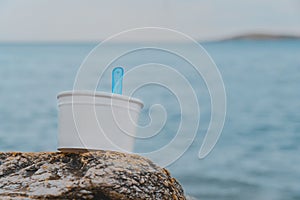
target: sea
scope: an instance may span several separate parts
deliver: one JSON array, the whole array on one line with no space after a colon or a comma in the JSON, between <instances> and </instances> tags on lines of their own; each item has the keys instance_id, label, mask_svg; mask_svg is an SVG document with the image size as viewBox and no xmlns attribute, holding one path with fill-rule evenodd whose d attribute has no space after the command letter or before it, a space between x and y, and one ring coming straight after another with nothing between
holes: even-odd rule
<instances>
[{"instance_id":1,"label":"sea","mask_svg":"<svg viewBox=\"0 0 300 200\"><path fill-rule=\"evenodd\" d=\"M272 40L250 40L243 39L200 43L215 63L222 78L226 93L226 116L224 126L219 139L212 151L204 159L199 159L198 154L211 119L211 97L204 79L188 63L173 55L151 49L136 52L119 59L118 65L133 66L150 63L161 63L177 70L185 77L195 92L200 108L200 122L190 146L175 160L166 167L183 187L186 194L196 199L209 200L300 200L300 40L294 39ZM0 151L56 151L57 147L58 118L57 95L61 91L72 90L79 69L89 53L96 47L97 43L1 43L0 48ZM143 138L144 131L138 129L135 149L136 153L152 152L164 147L174 138L181 124L180 103L188 104L190 96L186 96L178 100L172 91L172 86L181 91L187 90L176 78L170 87L157 84L147 84L140 88L132 95L144 101L145 106L142 110L139 123L145 127L153 121L162 126L154 136L147 132L149 137ZM198 56L188 44L166 44L173 47L177 45L189 55ZM107 53L112 53L119 48L132 46L127 43L117 43L107 48ZM110 79L104 79L105 85L95 88L100 91L109 91ZM150 110L158 104L163 107L164 114ZM193 127L194 120L185 120L185 126ZM135 78L151 80L149 73ZM164 123L157 122L161 115L166 116ZM100 61L105 55L99 55L99 70L102 66ZM167 74L163 74L161 79L170 78ZM160 159L164 161L166 155L162 154ZM173 152L171 148L168 153L172 156ZM187 130L186 136L191 135ZM126 75L123 81L126 82Z\"/></svg>"}]
</instances>

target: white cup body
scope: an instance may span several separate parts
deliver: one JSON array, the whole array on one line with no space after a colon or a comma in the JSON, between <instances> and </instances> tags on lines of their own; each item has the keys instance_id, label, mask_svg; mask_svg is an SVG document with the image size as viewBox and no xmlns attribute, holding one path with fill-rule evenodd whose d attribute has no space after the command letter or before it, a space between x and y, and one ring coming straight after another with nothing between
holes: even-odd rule
<instances>
[{"instance_id":1,"label":"white cup body","mask_svg":"<svg viewBox=\"0 0 300 200\"><path fill-rule=\"evenodd\" d=\"M142 101L122 95L101 92L81 91L74 91L70 92L63 92L58 95L58 106L59 110L58 119L58 126L59 130L58 137L58 150L62 151L93 150L111 150L125 152L132 152L134 147L134 136L135 136L139 113L143 106Z\"/></svg>"}]
</instances>

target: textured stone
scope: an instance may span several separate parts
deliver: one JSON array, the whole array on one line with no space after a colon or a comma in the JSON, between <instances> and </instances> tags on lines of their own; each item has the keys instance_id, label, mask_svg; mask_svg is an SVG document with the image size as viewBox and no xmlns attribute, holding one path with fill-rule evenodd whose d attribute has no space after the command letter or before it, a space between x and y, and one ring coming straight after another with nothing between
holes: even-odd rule
<instances>
[{"instance_id":1,"label":"textured stone","mask_svg":"<svg viewBox=\"0 0 300 200\"><path fill-rule=\"evenodd\" d=\"M157 166L147 159L137 155L126 154L110 151L94 151L96 152L78 153L63 153L59 152L33 153L0 153L0 199L98 199L102 200L111 199L121 199L125 200L130 199L185 199L182 188L176 180L172 178L167 170Z\"/></svg>"}]
</instances>

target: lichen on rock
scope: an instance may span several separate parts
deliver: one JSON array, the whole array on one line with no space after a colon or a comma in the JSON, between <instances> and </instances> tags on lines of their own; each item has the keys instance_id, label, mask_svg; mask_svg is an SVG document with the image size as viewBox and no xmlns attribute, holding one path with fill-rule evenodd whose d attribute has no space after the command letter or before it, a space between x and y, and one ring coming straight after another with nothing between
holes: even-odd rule
<instances>
[{"instance_id":1,"label":"lichen on rock","mask_svg":"<svg viewBox=\"0 0 300 200\"><path fill-rule=\"evenodd\" d=\"M185 200L183 190L179 183L173 178L172 178L167 170L159 167L149 160L140 156L110 151L93 151L95 152L77 153L47 152L37 153L22 153L16 152L0 153L0 199L85 199L114 200L120 199L124 200L135 199L172 199Z\"/></svg>"}]
</instances>

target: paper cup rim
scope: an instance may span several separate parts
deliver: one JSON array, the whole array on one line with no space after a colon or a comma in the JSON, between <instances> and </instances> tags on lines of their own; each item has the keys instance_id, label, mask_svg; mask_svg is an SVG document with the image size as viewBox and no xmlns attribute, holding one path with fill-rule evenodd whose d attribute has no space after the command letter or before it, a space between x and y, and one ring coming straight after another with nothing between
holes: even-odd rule
<instances>
[{"instance_id":1,"label":"paper cup rim","mask_svg":"<svg viewBox=\"0 0 300 200\"><path fill-rule=\"evenodd\" d=\"M144 106L143 102L139 99L130 97L128 96L117 94L105 92L99 92L80 90L75 91L75 90L73 91L65 91L58 93L57 98L58 100L60 97L71 96L83 96L100 97L113 98L125 101L128 101L134 103L140 104L142 108Z\"/></svg>"}]
</instances>

